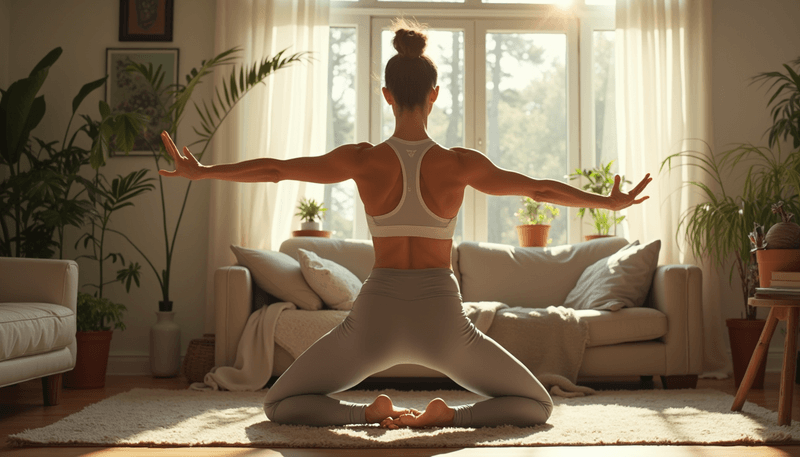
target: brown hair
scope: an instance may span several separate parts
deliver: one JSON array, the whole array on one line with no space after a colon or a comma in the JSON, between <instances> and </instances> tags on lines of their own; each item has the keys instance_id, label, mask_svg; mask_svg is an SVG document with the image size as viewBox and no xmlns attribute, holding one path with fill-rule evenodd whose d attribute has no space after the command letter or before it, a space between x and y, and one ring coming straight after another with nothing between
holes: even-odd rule
<instances>
[{"instance_id":1,"label":"brown hair","mask_svg":"<svg viewBox=\"0 0 800 457\"><path fill-rule=\"evenodd\" d=\"M427 95L437 84L438 73L436 65L424 52L427 42L427 36L421 25L415 21L400 19L394 21L392 28L395 32L393 44L398 53L389 60L385 69L385 75L386 87L391 93L398 107L402 109L424 106Z\"/></svg>"}]
</instances>

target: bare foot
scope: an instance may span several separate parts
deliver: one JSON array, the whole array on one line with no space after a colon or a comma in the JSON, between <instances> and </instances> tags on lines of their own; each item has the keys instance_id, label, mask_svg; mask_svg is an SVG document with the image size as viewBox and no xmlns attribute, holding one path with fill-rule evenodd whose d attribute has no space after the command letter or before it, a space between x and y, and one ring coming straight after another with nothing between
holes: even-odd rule
<instances>
[{"instance_id":1,"label":"bare foot","mask_svg":"<svg viewBox=\"0 0 800 457\"><path fill-rule=\"evenodd\" d=\"M381 423L382 428L397 429L401 427L405 427L420 428L436 426L452 426L454 419L454 409L449 407L442 399L438 398L430 402L422 414L415 415L411 414L405 414L395 418L386 418Z\"/></svg>"},{"instance_id":2,"label":"bare foot","mask_svg":"<svg viewBox=\"0 0 800 457\"><path fill-rule=\"evenodd\" d=\"M414 409L410 409L398 408L394 406L389 396L381 394L366 409L366 419L367 423L378 423L382 421L400 417L405 414L413 416L421 413Z\"/></svg>"}]
</instances>

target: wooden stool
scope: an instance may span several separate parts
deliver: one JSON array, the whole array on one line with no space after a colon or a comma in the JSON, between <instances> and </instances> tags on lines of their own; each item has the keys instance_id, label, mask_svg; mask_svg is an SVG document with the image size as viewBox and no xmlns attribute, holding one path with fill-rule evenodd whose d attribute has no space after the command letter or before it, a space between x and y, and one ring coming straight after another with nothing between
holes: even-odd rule
<instances>
[{"instance_id":1,"label":"wooden stool","mask_svg":"<svg viewBox=\"0 0 800 457\"><path fill-rule=\"evenodd\" d=\"M750 306L763 307L770 307L770 312L763 330L736 395L731 410L740 412L756 376L759 366L766 356L770 342L779 320L787 320L787 333L785 341L784 358L782 370L779 398L778 425L791 425L793 389L796 365L798 321L800 314L800 297L794 298L779 299L773 298L751 298L747 301Z\"/></svg>"}]
</instances>

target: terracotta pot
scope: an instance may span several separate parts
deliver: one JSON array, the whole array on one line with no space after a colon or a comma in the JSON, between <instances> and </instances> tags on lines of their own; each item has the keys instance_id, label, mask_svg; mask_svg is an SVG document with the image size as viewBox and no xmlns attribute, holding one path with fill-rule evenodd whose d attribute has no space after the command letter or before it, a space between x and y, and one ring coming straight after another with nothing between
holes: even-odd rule
<instances>
[{"instance_id":1,"label":"terracotta pot","mask_svg":"<svg viewBox=\"0 0 800 457\"><path fill-rule=\"evenodd\" d=\"M520 225L516 226L519 239L519 243L521 247L543 247L547 245L549 232L551 225L536 224L538 225Z\"/></svg>"},{"instance_id":2,"label":"terracotta pot","mask_svg":"<svg viewBox=\"0 0 800 457\"><path fill-rule=\"evenodd\" d=\"M591 235L584 235L585 241L589 241L601 238L607 238L614 237L614 235L608 235L595 234Z\"/></svg>"},{"instance_id":3,"label":"terracotta pot","mask_svg":"<svg viewBox=\"0 0 800 457\"><path fill-rule=\"evenodd\" d=\"M64 374L63 387L81 389L104 388L110 347L113 331L108 331L82 332L76 332L77 347L76 364L73 370Z\"/></svg>"},{"instance_id":4,"label":"terracotta pot","mask_svg":"<svg viewBox=\"0 0 800 457\"><path fill-rule=\"evenodd\" d=\"M757 260L759 272L759 279L760 287L770 287L772 271L800 271L800 249L761 249L756 251Z\"/></svg>"},{"instance_id":5,"label":"terracotta pot","mask_svg":"<svg viewBox=\"0 0 800 457\"><path fill-rule=\"evenodd\" d=\"M743 378L756 347L766 322L765 320L757 319L727 319L726 324L728 328L733 364L735 386L738 388ZM752 388L757 389L763 389L765 371L767 358L765 356L764 360L759 368L755 379Z\"/></svg>"}]
</instances>

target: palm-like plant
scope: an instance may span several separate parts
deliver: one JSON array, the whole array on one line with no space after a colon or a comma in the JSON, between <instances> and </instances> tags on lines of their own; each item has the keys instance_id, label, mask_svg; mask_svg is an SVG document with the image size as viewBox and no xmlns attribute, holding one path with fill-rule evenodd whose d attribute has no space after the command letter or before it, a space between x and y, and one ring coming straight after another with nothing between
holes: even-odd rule
<instances>
[{"instance_id":1,"label":"palm-like plant","mask_svg":"<svg viewBox=\"0 0 800 457\"><path fill-rule=\"evenodd\" d=\"M142 75L157 98L163 104L159 107L162 120L169 125L169 133L174 137L196 89L207 75L211 75L216 68L224 66L233 66L228 78L222 85L222 92L219 87L215 87L215 96L209 101L203 101L202 106L192 102L201 119L200 128L192 128L199 139L188 145L201 144L200 152L195 155L201 159L221 125L237 104L254 88L265 81L268 76L281 69L306 59L307 53L297 53L285 56L285 50L280 52L273 57L267 57L250 65L236 65L234 61L240 48L233 48L219 54L208 61L202 61L199 68L193 68L186 76L186 84L164 85L164 72L161 66L155 68L151 65L129 63L127 71ZM187 184L179 214L171 235L167 214L162 177L158 176L161 203L165 256L165 267L159 272L152 261L126 235L112 229L108 229L123 236L145 260L155 274L161 288L163 301L159 304L160 311L172 311L172 303L169 296L171 267L177 236L192 184L191 180ZM142 132L151 151L157 169L161 168L160 160L171 163L171 159L161 143L158 132L148 137L147 132ZM101 155L97 160L104 160Z\"/></svg>"},{"instance_id":2,"label":"palm-like plant","mask_svg":"<svg viewBox=\"0 0 800 457\"><path fill-rule=\"evenodd\" d=\"M696 167L712 179L713 184L709 186L700 181L689 181L684 184L699 189L706 200L690 208L681 216L677 233L684 231L687 242L695 258L707 258L715 267L722 268L735 256L729 270L729 281L732 281L734 266L737 270L741 283L745 316L749 319L756 318L756 309L747 304L752 286L748 273L752 262L749 235L756 223L767 227L779 220L771 210L772 204L782 200L790 211L796 213L799 208L798 193L800 186L800 151L795 151L783 157L779 142L775 148L759 147L748 144L742 144L721 153L713 154L709 145L704 142L704 150L688 150L671 155L662 162L661 169L673 167L673 160L684 166ZM744 171L744 185L740 194L735 194L725 188L723 178L730 178L737 170Z\"/></svg>"},{"instance_id":3,"label":"palm-like plant","mask_svg":"<svg viewBox=\"0 0 800 457\"><path fill-rule=\"evenodd\" d=\"M786 74L779 72L764 72L753 78L753 82L760 82L764 84L772 80L770 88L772 95L767 105L772 105L771 113L774 122L767 131L770 147L775 147L780 139L786 140L791 135L794 149L800 148L800 75L793 69L792 65L800 69L800 57L789 64L783 64ZM777 98L783 93L783 98Z\"/></svg>"}]
</instances>

